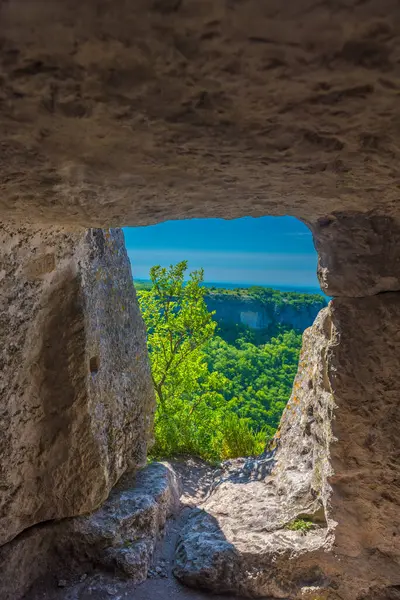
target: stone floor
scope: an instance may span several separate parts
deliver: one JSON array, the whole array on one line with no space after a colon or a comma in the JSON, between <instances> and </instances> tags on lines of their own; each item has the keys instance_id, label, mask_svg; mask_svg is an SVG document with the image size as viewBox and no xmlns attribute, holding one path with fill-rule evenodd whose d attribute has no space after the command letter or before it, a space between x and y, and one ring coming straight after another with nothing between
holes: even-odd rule
<instances>
[{"instance_id":1,"label":"stone floor","mask_svg":"<svg viewBox=\"0 0 400 600\"><path fill-rule=\"evenodd\" d=\"M84 580L71 586L61 580L57 583L65 587L50 586L47 582L41 590L36 590L34 594L28 594L25 600L208 600L240 600L233 596L211 595L204 591L190 589L180 584L172 574L173 559L176 540L180 526L179 520L185 516L181 515L178 519L171 519L167 527L166 535L160 543L155 556L154 566L147 580L141 584L136 586L129 582L111 576L98 573L90 576Z\"/></svg>"},{"instance_id":2,"label":"stone floor","mask_svg":"<svg viewBox=\"0 0 400 600\"><path fill-rule=\"evenodd\" d=\"M157 553L155 559L155 563L161 566L161 578L157 573L154 577L150 576L144 583L140 585L131 593L125 597L130 600L203 600L207 599L214 600L233 600L237 597L231 596L210 595L206 592L197 590L190 589L180 584L172 574L172 566L177 536L180 528L179 520L185 519L184 512L178 521L170 521L166 536Z\"/></svg>"},{"instance_id":3,"label":"stone floor","mask_svg":"<svg viewBox=\"0 0 400 600\"><path fill-rule=\"evenodd\" d=\"M175 517L168 520L165 530L165 534L158 544L147 580L139 585L104 572L99 572L80 577L80 581L75 579L66 580L53 578L45 581L25 596L24 600L204 600L209 599L216 600L239 600L235 596L227 595L211 595L205 591L190 589L180 584L172 573L175 550L178 534L192 509L198 506L207 496L215 471L203 462L188 458L183 461L172 461L173 469L180 474L183 485L183 493L181 497L181 512Z\"/></svg>"}]
</instances>

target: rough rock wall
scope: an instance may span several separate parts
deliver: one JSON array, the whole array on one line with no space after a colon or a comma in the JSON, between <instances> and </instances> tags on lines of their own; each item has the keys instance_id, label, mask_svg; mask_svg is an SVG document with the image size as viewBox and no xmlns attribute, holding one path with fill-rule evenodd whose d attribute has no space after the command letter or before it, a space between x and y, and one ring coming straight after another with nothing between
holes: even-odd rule
<instances>
[{"instance_id":1,"label":"rough rock wall","mask_svg":"<svg viewBox=\"0 0 400 600\"><path fill-rule=\"evenodd\" d=\"M290 214L305 219L313 230L320 257L320 278L327 295L360 297L399 289L398 199L400 52L400 12L398 0L293 0L289 1L149 0L58 0L48 1L0 0L0 160L0 211L3 218L79 226L136 225L172 218ZM1 445L2 519L0 538L2 542L36 521L91 508L100 501L124 466L124 458L109 448L122 448L134 429L124 420L132 405L116 386L130 384L128 378L103 381L104 354L116 346L94 342L100 330L80 303L90 295L84 275L90 258L79 263L71 247L87 248L80 234L61 230L6 230L0 267L2 314ZM347 377L336 380L338 441L331 448L339 479L333 482L332 510L340 515L337 537L354 572L361 597L389 597L399 584L386 569L392 568L398 537L394 535L396 496L394 457L398 443L389 429L398 420L391 393L397 393L397 309L382 296L369 306L365 300L334 301L331 323L337 319L343 351L330 355L332 373L323 386L334 388L334 368L339 355ZM49 244L37 263L26 256L44 235ZM103 300L101 276L92 284L99 294L99 306L112 307L112 295ZM363 590L364 567L359 577L356 554L370 573ZM381 421L374 410L375 403L388 413L389 423ZM383 489L384 498L367 472L370 464ZM363 436L371 421L376 423L368 443ZM148 369L138 358L137 378ZM116 393L120 410L108 411ZM112 391L101 399L100 381ZM114 414L118 415L115 439L111 434ZM353 550L345 525L356 539ZM384 579L395 581L385 592ZM354 322L345 321L347 309Z\"/></svg>"},{"instance_id":2,"label":"rough rock wall","mask_svg":"<svg viewBox=\"0 0 400 600\"><path fill-rule=\"evenodd\" d=\"M400 585L400 466L398 458L400 347L400 306L398 294L389 293L362 299L334 299L305 333L302 353L292 395L283 416L274 451L256 460L250 460L217 484L200 512L193 515L182 534L177 553L176 575L189 585L202 586L215 591L263 597L299 599L359 600L372 597L393 598ZM311 531L295 530L286 527L298 519L309 519Z\"/></svg>"},{"instance_id":3,"label":"rough rock wall","mask_svg":"<svg viewBox=\"0 0 400 600\"><path fill-rule=\"evenodd\" d=\"M398 0L269 0L265 3L258 0L84 0L0 1L1 135L0 209L2 214L24 219L28 208L32 219L58 224L72 222L85 226L136 225L167 219L205 216L231 218L245 215L288 214L312 220L333 212L376 211L386 215L398 212L398 166L400 157L398 107L400 83L400 9Z\"/></svg>"},{"instance_id":4,"label":"rough rock wall","mask_svg":"<svg viewBox=\"0 0 400 600\"><path fill-rule=\"evenodd\" d=\"M365 298L335 298L306 333L298 373L290 401L282 419L276 461L282 495L291 497L296 488L297 472L305 457L310 460L308 489L314 499L316 490L323 503L325 518L332 533L330 555L325 555L319 562L328 576L327 587L331 594L335 588L341 599L363 598L370 593L385 594L390 598L391 590L400 585L400 470L398 432L400 428L400 381L398 375L400 368L400 294L387 293Z\"/></svg>"},{"instance_id":5,"label":"rough rock wall","mask_svg":"<svg viewBox=\"0 0 400 600\"><path fill-rule=\"evenodd\" d=\"M322 290L329 296L360 297L373 295L383 292L400 290L400 250L397 241L400 234L400 217L395 218L382 214L363 214L359 212L331 214L310 223L319 260L318 265L318 274Z\"/></svg>"},{"instance_id":6,"label":"rough rock wall","mask_svg":"<svg viewBox=\"0 0 400 600\"><path fill-rule=\"evenodd\" d=\"M90 515L64 519L28 529L9 543L0 547L0 600L7 600L54 598L51 592L43 593L42 587L57 587L57 583L64 579L70 584L74 584L103 569L123 577L129 577L132 582L138 583L146 579L156 543L163 530L167 518L176 512L179 506L180 482L176 474L168 464L153 463L138 472L125 474L113 489L104 504ZM35 582L34 590L28 591ZM88 597L79 593L79 598Z\"/></svg>"},{"instance_id":7,"label":"rough rock wall","mask_svg":"<svg viewBox=\"0 0 400 600\"><path fill-rule=\"evenodd\" d=\"M331 461L333 472L330 482L332 489L330 514L336 523L334 551L345 571L344 589L356 590L358 585L360 595L379 590L390 593L390 586L400 586L400 464L399 457L400 405L400 293L385 293L371 298L334 300L330 306L332 330L338 332L341 340L332 350L328 363L328 375L335 403L335 418L332 424L334 442L331 446Z\"/></svg>"},{"instance_id":8,"label":"rough rock wall","mask_svg":"<svg viewBox=\"0 0 400 600\"><path fill-rule=\"evenodd\" d=\"M110 490L125 470L144 465L154 402L148 359L145 349L145 330L135 296L129 263L120 230L41 228L32 225L22 226L2 225L0 232L0 320L1 324L0 429L0 466L1 480L0 515L0 545L27 528L43 521L76 515L93 510L106 498Z\"/></svg>"}]
</instances>

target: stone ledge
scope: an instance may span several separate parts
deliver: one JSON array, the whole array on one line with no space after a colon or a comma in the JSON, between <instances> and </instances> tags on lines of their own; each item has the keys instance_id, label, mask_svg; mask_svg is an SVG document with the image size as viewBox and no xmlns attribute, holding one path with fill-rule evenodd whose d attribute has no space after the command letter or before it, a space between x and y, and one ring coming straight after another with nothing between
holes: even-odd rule
<instances>
[{"instance_id":1,"label":"stone ledge","mask_svg":"<svg viewBox=\"0 0 400 600\"><path fill-rule=\"evenodd\" d=\"M124 475L101 508L90 515L67 519L33 527L7 544L0 548L0 570L2 574L0 585L0 596L2 600L18 600L23 597L27 600L35 597L35 580L48 578L57 586L53 573L57 573L57 580L65 580L67 584L77 582L82 576L99 570L108 571L127 577L138 583L146 578L157 539L162 532L167 518L179 508L180 483L173 469L168 464L154 463L135 474Z\"/></svg>"}]
</instances>

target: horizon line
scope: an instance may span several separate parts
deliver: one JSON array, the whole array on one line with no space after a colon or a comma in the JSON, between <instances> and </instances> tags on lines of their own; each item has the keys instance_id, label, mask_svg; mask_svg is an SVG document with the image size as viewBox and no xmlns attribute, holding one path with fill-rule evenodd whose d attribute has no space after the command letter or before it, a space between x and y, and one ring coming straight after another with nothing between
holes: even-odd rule
<instances>
[{"instance_id":1,"label":"horizon line","mask_svg":"<svg viewBox=\"0 0 400 600\"><path fill-rule=\"evenodd\" d=\"M257 287L269 287L273 288L276 287L295 288L308 289L319 290L321 294L325 294L318 285L305 285L272 283L264 283L244 282L204 281L203 280L203 285L217 285L221 286L228 285L234 285L240 287L241 285ZM133 280L139 282L144 282L148 283L152 281L146 278L140 277L133 277Z\"/></svg>"}]
</instances>

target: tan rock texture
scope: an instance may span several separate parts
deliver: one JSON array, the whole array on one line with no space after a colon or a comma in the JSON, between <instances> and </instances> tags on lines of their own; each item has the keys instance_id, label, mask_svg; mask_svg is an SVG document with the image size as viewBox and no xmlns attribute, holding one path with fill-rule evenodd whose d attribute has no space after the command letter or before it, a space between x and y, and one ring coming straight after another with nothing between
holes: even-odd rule
<instances>
[{"instance_id":1,"label":"tan rock texture","mask_svg":"<svg viewBox=\"0 0 400 600\"><path fill-rule=\"evenodd\" d=\"M128 473L122 477L100 509L89 515L67 519L31 528L0 549L0 596L2 600L36 600L55 597L58 584L63 579L68 590L67 597L75 583L85 581L83 588L103 570L129 578L132 583L139 583L146 579L156 543L163 531L166 520L177 511L179 505L180 487L179 478L168 464L154 463L136 473ZM85 592L80 590L78 597L83 599Z\"/></svg>"},{"instance_id":2,"label":"tan rock texture","mask_svg":"<svg viewBox=\"0 0 400 600\"><path fill-rule=\"evenodd\" d=\"M360 297L374 295L381 292L400 290L400 253L398 241L400 233L400 220L388 216L356 213L338 214L321 218L310 224L319 258L318 267L318 274L321 287L326 294L332 296Z\"/></svg>"},{"instance_id":3,"label":"tan rock texture","mask_svg":"<svg viewBox=\"0 0 400 600\"><path fill-rule=\"evenodd\" d=\"M357 590L361 597L386 592L389 599L400 587L400 477L399 442L400 420L399 388L400 356L400 294L388 293L356 300L336 299L331 305L332 332L337 332L339 339L328 359L328 374L336 406L332 432L336 441L331 447L332 478L331 515L337 523L334 549L345 572L344 590Z\"/></svg>"},{"instance_id":4,"label":"tan rock texture","mask_svg":"<svg viewBox=\"0 0 400 600\"><path fill-rule=\"evenodd\" d=\"M302 353L292 395L282 419L280 430L275 440L276 448L258 459L247 459L227 469L227 475L215 481L213 490L199 511L195 511L183 531L177 550L175 574L185 583L219 592L234 592L246 595L272 598L361 600L372 597L396 598L400 584L400 466L398 458L398 433L400 425L399 395L400 343L400 306L398 294L388 293L371 298L334 300L321 312L312 328L305 331ZM299 519L310 520L311 531L293 531L289 527Z\"/></svg>"},{"instance_id":5,"label":"tan rock texture","mask_svg":"<svg viewBox=\"0 0 400 600\"><path fill-rule=\"evenodd\" d=\"M311 220L336 212L374 211L384 215L398 215L400 48L400 9L398 0L287 0L242 0L40 0L3 0L0 4L1 83L0 100L0 212L4 215L62 224L69 222L85 226L136 225L167 219L207 216L229 218L247 215L289 214Z\"/></svg>"},{"instance_id":6,"label":"tan rock texture","mask_svg":"<svg viewBox=\"0 0 400 600\"><path fill-rule=\"evenodd\" d=\"M107 496L111 488L125 471L143 465L145 461L154 401L145 337L145 329L135 297L130 267L120 230L75 230L2 225L0 231L0 323L1 338L0 369L0 462L1 484L0 507L0 544L6 542L28 527L43 521L81 514L95 509Z\"/></svg>"}]
</instances>

